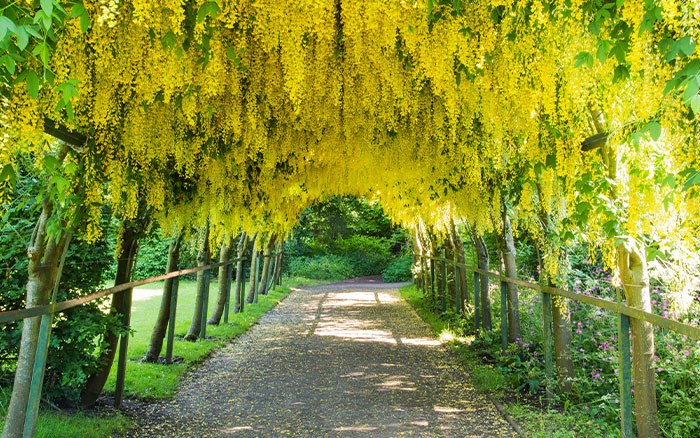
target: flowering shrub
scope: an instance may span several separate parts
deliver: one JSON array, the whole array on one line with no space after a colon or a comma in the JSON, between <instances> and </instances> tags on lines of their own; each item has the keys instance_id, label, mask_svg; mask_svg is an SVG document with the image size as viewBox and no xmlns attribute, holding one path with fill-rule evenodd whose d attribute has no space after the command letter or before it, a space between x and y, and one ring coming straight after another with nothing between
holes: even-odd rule
<instances>
[{"instance_id":1,"label":"flowering shrub","mask_svg":"<svg viewBox=\"0 0 700 438\"><path fill-rule=\"evenodd\" d=\"M594 420L603 436L619 434L619 380L618 317L616 313L576 301L570 301L570 313L573 336L572 343L575 375L570 395L557 394L561 403L589 414ZM700 341L657 327L655 332L657 371L657 403L662 434L667 437L700 437ZM494 313L494 330L485 333L472 344L505 376L513 390L544 396L545 372L542 323L542 299L540 293L520 287L519 291L522 338L509 345L505 355L501 355L500 318ZM595 266L588 266L586 270L575 270L570 277L568 288L574 292L615 301L617 292L610 282L610 272ZM700 312L700 300L696 297L690 310L684 315L673 313L670 295L662 285L655 285L651 290L653 312L665 317L697 325ZM453 323L449 328L464 334L473 332L471 323L468 331L462 330L463 324ZM492 310L500 309L500 295L493 292ZM472 320L471 315L465 317Z\"/></svg>"}]
</instances>

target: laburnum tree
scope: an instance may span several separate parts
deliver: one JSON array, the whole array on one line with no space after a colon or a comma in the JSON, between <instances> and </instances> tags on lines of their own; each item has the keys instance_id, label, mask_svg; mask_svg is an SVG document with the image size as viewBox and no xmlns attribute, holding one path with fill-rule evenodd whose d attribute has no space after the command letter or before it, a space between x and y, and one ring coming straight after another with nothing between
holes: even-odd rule
<instances>
[{"instance_id":1,"label":"laburnum tree","mask_svg":"<svg viewBox=\"0 0 700 438\"><path fill-rule=\"evenodd\" d=\"M208 242L221 242L226 234L239 229L263 242L291 231L303 209L328 195L356 195L379 201L394 221L412 228L447 230L451 216L463 218L478 234L507 227L509 210L535 234L532 218L550 218L538 233L565 242L574 235L602 248L609 266L617 269L629 305L646 308L649 293L644 264L660 248L682 245L696 251L700 184L697 136L700 105L700 57L695 43L700 35L700 11L694 2L679 0L570 0L507 2L501 0L386 2L332 0L283 2L261 0L105 1L20 0L0 8L0 202L5 202L15 172L11 159L18 151L52 155L56 147L42 132L49 121L90 139L80 151L81 207L90 239L101 235L101 206L109 202L118 216L131 221L146 207L165 230L182 230L210 223ZM658 435L649 355L654 333L633 321L637 427L646 436ZM554 283L564 274L560 254L552 250L544 266ZM505 175L518 175L517 194L501 187L512 183ZM172 191L173 177L188 182L184 192ZM58 237L41 234L42 246Z\"/></svg>"}]
</instances>

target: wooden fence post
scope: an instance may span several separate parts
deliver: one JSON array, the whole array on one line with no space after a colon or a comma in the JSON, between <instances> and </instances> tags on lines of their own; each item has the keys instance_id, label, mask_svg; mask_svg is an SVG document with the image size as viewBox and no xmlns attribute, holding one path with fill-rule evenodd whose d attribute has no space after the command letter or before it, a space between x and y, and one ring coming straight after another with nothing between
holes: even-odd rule
<instances>
[{"instance_id":1,"label":"wooden fence post","mask_svg":"<svg viewBox=\"0 0 700 438\"><path fill-rule=\"evenodd\" d=\"M455 249L453 259L455 280L456 310L457 316L461 315L462 305L462 300L460 279L458 263L457 252Z\"/></svg>"},{"instance_id":2,"label":"wooden fence post","mask_svg":"<svg viewBox=\"0 0 700 438\"><path fill-rule=\"evenodd\" d=\"M546 395L547 402L551 404L553 400L553 395L552 382L553 378L552 359L552 298L550 294L546 293L542 293L543 305L543 334L545 362Z\"/></svg>"},{"instance_id":3,"label":"wooden fence post","mask_svg":"<svg viewBox=\"0 0 700 438\"><path fill-rule=\"evenodd\" d=\"M245 285L246 281L245 272L245 261L243 261L241 275L241 286L239 292L240 297L239 302L240 307L239 308L239 312L244 312L245 306L245 289L246 291ZM252 261L251 263L251 268L252 266Z\"/></svg>"},{"instance_id":4,"label":"wooden fence post","mask_svg":"<svg viewBox=\"0 0 700 438\"><path fill-rule=\"evenodd\" d=\"M505 281L501 281L501 333L502 349L502 353L505 354L507 348L508 332L507 304L507 284Z\"/></svg>"},{"instance_id":5,"label":"wooden fence post","mask_svg":"<svg viewBox=\"0 0 700 438\"><path fill-rule=\"evenodd\" d=\"M632 403L631 374L630 339L630 316L619 313L618 324L618 335L619 367L620 393L619 397L620 403L621 431L621 438L633 438ZM621 294L619 288L617 290L617 302L622 304Z\"/></svg>"},{"instance_id":6,"label":"wooden fence post","mask_svg":"<svg viewBox=\"0 0 700 438\"><path fill-rule=\"evenodd\" d=\"M129 334L128 332L121 335L119 343L119 349L118 362L114 400L114 408L120 408L123 398L123 394L125 383L125 373L127 362L128 344ZM122 323L124 327L128 328L130 325L131 310L133 290L131 288L123 292L123 307L126 311L122 316Z\"/></svg>"},{"instance_id":7,"label":"wooden fence post","mask_svg":"<svg viewBox=\"0 0 700 438\"><path fill-rule=\"evenodd\" d=\"M230 304L230 300L231 284L233 280L232 271L233 273L233 262L227 266L227 276L226 280L227 284L226 289L226 296L224 310L224 323L228 323L229 308Z\"/></svg>"},{"instance_id":8,"label":"wooden fence post","mask_svg":"<svg viewBox=\"0 0 700 438\"><path fill-rule=\"evenodd\" d=\"M435 264L433 259L429 259L430 267L430 273L431 293L431 300L434 301L435 299Z\"/></svg>"},{"instance_id":9,"label":"wooden fence post","mask_svg":"<svg viewBox=\"0 0 700 438\"><path fill-rule=\"evenodd\" d=\"M443 288L441 298L442 312L447 312L447 299L448 289L447 270L447 266L446 249L442 259L443 277Z\"/></svg>"},{"instance_id":10,"label":"wooden fence post","mask_svg":"<svg viewBox=\"0 0 700 438\"><path fill-rule=\"evenodd\" d=\"M210 284L210 270L208 269L204 271L204 291L202 303L202 315L201 313L202 322L200 330L200 339L205 341L206 335L206 324L208 309L208 303Z\"/></svg>"},{"instance_id":11,"label":"wooden fence post","mask_svg":"<svg viewBox=\"0 0 700 438\"><path fill-rule=\"evenodd\" d=\"M172 363L172 359L174 344L174 334L175 330L176 314L178 295L179 282L180 276L173 278L172 284L168 328L168 335L166 347L166 363L168 364Z\"/></svg>"},{"instance_id":12,"label":"wooden fence post","mask_svg":"<svg viewBox=\"0 0 700 438\"><path fill-rule=\"evenodd\" d=\"M479 289L480 289L479 285L480 279L478 272L474 271L473 278L474 276L474 306L475 328L475 337L478 338L480 333L480 293Z\"/></svg>"}]
</instances>

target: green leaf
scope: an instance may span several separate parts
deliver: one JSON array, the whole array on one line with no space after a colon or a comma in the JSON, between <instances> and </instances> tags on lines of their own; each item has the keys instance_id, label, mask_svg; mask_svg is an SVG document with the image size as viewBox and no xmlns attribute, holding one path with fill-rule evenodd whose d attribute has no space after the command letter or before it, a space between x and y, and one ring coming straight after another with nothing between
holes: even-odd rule
<instances>
[{"instance_id":1,"label":"green leaf","mask_svg":"<svg viewBox=\"0 0 700 438\"><path fill-rule=\"evenodd\" d=\"M15 24L12 20L5 16L0 16L0 41L4 39L8 32L16 33L16 28Z\"/></svg>"},{"instance_id":2,"label":"green leaf","mask_svg":"<svg viewBox=\"0 0 700 438\"><path fill-rule=\"evenodd\" d=\"M207 16L211 16L212 18L216 18L216 16L220 10L219 5L215 2L211 1L204 4L199 8L197 16L197 22L200 23L205 20Z\"/></svg>"},{"instance_id":3,"label":"green leaf","mask_svg":"<svg viewBox=\"0 0 700 438\"><path fill-rule=\"evenodd\" d=\"M696 115L700 112L700 95L696 95L690 99L689 103L691 108Z\"/></svg>"},{"instance_id":4,"label":"green leaf","mask_svg":"<svg viewBox=\"0 0 700 438\"><path fill-rule=\"evenodd\" d=\"M658 258L662 260L666 260L667 258L663 252L652 246L647 246L646 249L646 258L648 262L654 261L654 260Z\"/></svg>"},{"instance_id":5,"label":"green leaf","mask_svg":"<svg viewBox=\"0 0 700 438\"><path fill-rule=\"evenodd\" d=\"M91 20L90 15L86 13L80 16L80 24L82 33L86 33L89 28L90 28L91 24Z\"/></svg>"},{"instance_id":6,"label":"green leaf","mask_svg":"<svg viewBox=\"0 0 700 438\"><path fill-rule=\"evenodd\" d=\"M60 166L59 162L54 156L50 155L46 155L43 159L43 164L46 169L50 172L54 171L54 170Z\"/></svg>"},{"instance_id":7,"label":"green leaf","mask_svg":"<svg viewBox=\"0 0 700 438\"><path fill-rule=\"evenodd\" d=\"M605 40L601 40L598 46L597 52L596 55L597 59L601 62L601 64L605 62L608 56L609 50L610 52L610 47L611 45L609 41Z\"/></svg>"},{"instance_id":8,"label":"green leaf","mask_svg":"<svg viewBox=\"0 0 700 438\"><path fill-rule=\"evenodd\" d=\"M651 136L651 138L655 141L657 141L660 136L661 132L662 129L660 124L659 123L655 121L650 121L652 122L647 123L642 130L644 132L649 132Z\"/></svg>"},{"instance_id":9,"label":"green leaf","mask_svg":"<svg viewBox=\"0 0 700 438\"><path fill-rule=\"evenodd\" d=\"M0 58L0 63L5 66L5 67L10 74L14 74L16 69L16 67L14 59L9 55L5 55Z\"/></svg>"},{"instance_id":10,"label":"green leaf","mask_svg":"<svg viewBox=\"0 0 700 438\"><path fill-rule=\"evenodd\" d=\"M581 52L574 57L575 62L574 66L577 68L583 66L584 64L588 66L588 67L592 67L593 63L593 57L587 52Z\"/></svg>"},{"instance_id":11,"label":"green leaf","mask_svg":"<svg viewBox=\"0 0 700 438\"><path fill-rule=\"evenodd\" d=\"M576 204L575 208L577 212L582 213L587 213L591 208L591 204L587 202L582 202L577 204Z\"/></svg>"},{"instance_id":12,"label":"green leaf","mask_svg":"<svg viewBox=\"0 0 700 438\"><path fill-rule=\"evenodd\" d=\"M678 41L678 45L679 49L684 55L689 56L693 54L695 50L696 42L692 40L691 36L687 35L682 38Z\"/></svg>"},{"instance_id":13,"label":"green leaf","mask_svg":"<svg viewBox=\"0 0 700 438\"><path fill-rule=\"evenodd\" d=\"M163 49L166 50L174 47L176 42L176 38L175 34L171 31L168 31L163 37L161 41Z\"/></svg>"},{"instance_id":14,"label":"green leaf","mask_svg":"<svg viewBox=\"0 0 700 438\"><path fill-rule=\"evenodd\" d=\"M25 79L28 92L30 96L34 99L38 98L39 88L39 79L37 75L33 70L29 70L26 75L26 79Z\"/></svg>"},{"instance_id":15,"label":"green leaf","mask_svg":"<svg viewBox=\"0 0 700 438\"><path fill-rule=\"evenodd\" d=\"M83 15L83 14L87 13L86 9L82 3L77 3L72 7L70 17L72 18L76 18Z\"/></svg>"},{"instance_id":16,"label":"green leaf","mask_svg":"<svg viewBox=\"0 0 700 438\"><path fill-rule=\"evenodd\" d=\"M16 175L13 166L9 163L3 167L2 172L0 172L0 182L8 181L13 188L16 184Z\"/></svg>"},{"instance_id":17,"label":"green leaf","mask_svg":"<svg viewBox=\"0 0 700 438\"><path fill-rule=\"evenodd\" d=\"M675 188L677 184L676 183L676 179L675 175L671 174L668 174L661 183L661 186L667 186L671 188Z\"/></svg>"},{"instance_id":18,"label":"green leaf","mask_svg":"<svg viewBox=\"0 0 700 438\"><path fill-rule=\"evenodd\" d=\"M47 32L50 29L52 20L50 16L45 13L43 9L38 11L37 11L34 18L34 23L41 23L41 24Z\"/></svg>"},{"instance_id":19,"label":"green leaf","mask_svg":"<svg viewBox=\"0 0 700 438\"><path fill-rule=\"evenodd\" d=\"M684 184L684 186L683 190L685 191L689 190L692 186L699 185L700 185L700 172L693 170L688 175Z\"/></svg>"},{"instance_id":20,"label":"green leaf","mask_svg":"<svg viewBox=\"0 0 700 438\"><path fill-rule=\"evenodd\" d=\"M53 0L40 0L41 7L44 12L48 17L52 17L54 3Z\"/></svg>"},{"instance_id":21,"label":"green leaf","mask_svg":"<svg viewBox=\"0 0 700 438\"><path fill-rule=\"evenodd\" d=\"M66 164L64 168L64 172L68 175L73 175L77 169L77 165L73 162L70 162Z\"/></svg>"},{"instance_id":22,"label":"green leaf","mask_svg":"<svg viewBox=\"0 0 700 438\"><path fill-rule=\"evenodd\" d=\"M42 35L31 25L27 25L24 27L27 33L32 36L39 40L43 40L44 39Z\"/></svg>"},{"instance_id":23,"label":"green leaf","mask_svg":"<svg viewBox=\"0 0 700 438\"><path fill-rule=\"evenodd\" d=\"M673 90L677 88L679 82L677 78L674 77L673 79L669 80L665 87L663 91L664 96L671 92Z\"/></svg>"},{"instance_id":24,"label":"green leaf","mask_svg":"<svg viewBox=\"0 0 700 438\"><path fill-rule=\"evenodd\" d=\"M33 54L39 56L43 63L44 67L48 68L49 53L49 49L47 43L44 41L36 46L34 49Z\"/></svg>"},{"instance_id":25,"label":"green leaf","mask_svg":"<svg viewBox=\"0 0 700 438\"><path fill-rule=\"evenodd\" d=\"M25 26L18 26L16 30L17 41L17 45L20 50L21 51L25 49L27 47L29 39L29 36L26 30L25 31Z\"/></svg>"},{"instance_id":26,"label":"green leaf","mask_svg":"<svg viewBox=\"0 0 700 438\"><path fill-rule=\"evenodd\" d=\"M692 98L696 96L698 92L699 88L697 81L693 79L689 81L684 92L683 99L686 104L689 104Z\"/></svg>"}]
</instances>

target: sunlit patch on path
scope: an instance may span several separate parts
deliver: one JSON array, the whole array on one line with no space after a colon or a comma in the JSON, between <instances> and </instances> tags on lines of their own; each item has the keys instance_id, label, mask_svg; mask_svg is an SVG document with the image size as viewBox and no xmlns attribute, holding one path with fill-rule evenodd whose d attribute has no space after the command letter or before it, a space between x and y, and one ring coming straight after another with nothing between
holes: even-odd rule
<instances>
[{"instance_id":1,"label":"sunlit patch on path","mask_svg":"<svg viewBox=\"0 0 700 438\"><path fill-rule=\"evenodd\" d=\"M174 401L137 407L130 415L140 424L129 435L135 437L217 437L336 436L340 437L373 436L515 437L515 433L485 397L475 392L467 376L455 360L431 334L427 326L399 296L395 286L369 283L320 286L297 291L288 297L246 334L221 351L187 379Z\"/></svg>"}]
</instances>

